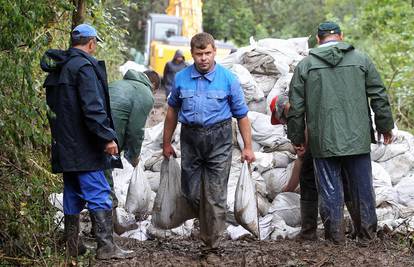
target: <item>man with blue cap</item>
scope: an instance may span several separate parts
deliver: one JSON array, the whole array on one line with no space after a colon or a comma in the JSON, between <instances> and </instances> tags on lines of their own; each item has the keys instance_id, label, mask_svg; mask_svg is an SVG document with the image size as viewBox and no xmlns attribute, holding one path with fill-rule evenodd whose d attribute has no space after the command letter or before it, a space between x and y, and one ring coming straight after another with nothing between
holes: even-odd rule
<instances>
[{"instance_id":1,"label":"man with blue cap","mask_svg":"<svg viewBox=\"0 0 414 267\"><path fill-rule=\"evenodd\" d=\"M61 50L48 50L43 57L41 63L42 69L49 73L44 84L46 91L47 103L50 109L49 119L52 137L52 169L54 173L63 173L64 186L63 201L65 237L67 246L67 251L70 256L78 256L86 252L85 246L79 241L79 215L86 205L89 211L98 245L96 255L97 259L118 259L130 257L132 252L120 249L113 241L112 202L110 195L111 190L103 171L115 166L122 167L118 155L117 137L114 128L110 107L106 71L104 61L98 61L92 56L96 51L98 41L102 41L93 27L87 24L81 24L74 28L71 34L71 48L65 51Z\"/></svg>"},{"instance_id":2,"label":"man with blue cap","mask_svg":"<svg viewBox=\"0 0 414 267\"><path fill-rule=\"evenodd\" d=\"M387 94L379 74L371 60L367 56L343 41L343 35L338 24L329 21L319 24L317 36L319 47L310 50L309 55L300 62L295 69L290 85L289 94L290 107L287 118L288 126L288 137L294 145L297 151L305 150L305 125L307 130L308 142L313 158L317 186L319 197L319 208L325 231L325 238L339 244L345 243L343 217L344 207L344 183L348 186L351 208L350 214L353 222L354 234L360 244L366 245L376 235L377 221L375 206L375 198L372 181L372 175L370 153L370 143L375 141L371 120L371 108L375 115L375 122L378 139L383 136L384 144L390 144L392 137L392 129L394 124Z\"/></svg>"}]
</instances>

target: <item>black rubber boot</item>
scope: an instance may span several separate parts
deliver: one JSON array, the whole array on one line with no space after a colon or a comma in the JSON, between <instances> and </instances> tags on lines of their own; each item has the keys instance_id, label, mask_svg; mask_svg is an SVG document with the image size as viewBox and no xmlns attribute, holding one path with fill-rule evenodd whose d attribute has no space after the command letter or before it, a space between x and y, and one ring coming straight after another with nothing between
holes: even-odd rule
<instances>
[{"instance_id":1,"label":"black rubber boot","mask_svg":"<svg viewBox=\"0 0 414 267\"><path fill-rule=\"evenodd\" d=\"M132 258L134 255L133 251L127 251L123 250L116 245L113 240L113 229L112 214L112 210L106 210L101 211L96 211L90 212L91 219L94 226L95 236L97 243L96 259L119 259Z\"/></svg>"},{"instance_id":2,"label":"black rubber boot","mask_svg":"<svg viewBox=\"0 0 414 267\"><path fill-rule=\"evenodd\" d=\"M85 254L87 250L79 238L79 223L80 215L78 214L76 215L64 215L64 230L65 240L67 248L67 251L70 256L75 257Z\"/></svg>"},{"instance_id":3,"label":"black rubber boot","mask_svg":"<svg viewBox=\"0 0 414 267\"><path fill-rule=\"evenodd\" d=\"M317 240L317 230L318 208L318 201L309 201L301 200L301 204L300 208L301 212L301 231L299 237L304 240Z\"/></svg>"}]
</instances>

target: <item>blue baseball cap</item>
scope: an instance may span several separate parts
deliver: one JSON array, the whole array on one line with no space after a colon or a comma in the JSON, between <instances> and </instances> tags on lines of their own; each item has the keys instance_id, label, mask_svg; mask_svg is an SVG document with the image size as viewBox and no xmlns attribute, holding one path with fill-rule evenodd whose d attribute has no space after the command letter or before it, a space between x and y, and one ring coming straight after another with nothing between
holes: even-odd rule
<instances>
[{"instance_id":1,"label":"blue baseball cap","mask_svg":"<svg viewBox=\"0 0 414 267\"><path fill-rule=\"evenodd\" d=\"M73 29L72 34L72 38L89 37L96 37L97 41L102 42L103 40L99 37L95 28L87 24L80 24Z\"/></svg>"},{"instance_id":2,"label":"blue baseball cap","mask_svg":"<svg viewBox=\"0 0 414 267\"><path fill-rule=\"evenodd\" d=\"M318 36L322 36L326 34L341 34L341 30L338 24L334 22L328 21L327 21L319 24L318 29Z\"/></svg>"}]
</instances>

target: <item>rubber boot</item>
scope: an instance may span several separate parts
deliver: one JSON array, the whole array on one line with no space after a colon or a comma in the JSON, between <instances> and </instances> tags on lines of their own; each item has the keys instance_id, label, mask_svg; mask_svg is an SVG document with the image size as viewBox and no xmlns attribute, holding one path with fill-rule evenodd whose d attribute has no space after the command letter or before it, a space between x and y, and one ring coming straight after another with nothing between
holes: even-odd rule
<instances>
[{"instance_id":1,"label":"rubber boot","mask_svg":"<svg viewBox=\"0 0 414 267\"><path fill-rule=\"evenodd\" d=\"M76 215L64 215L64 232L66 245L67 247L67 251L70 256L75 257L85 254L87 250L80 239L79 238L79 232L80 230L79 225L80 215L78 214Z\"/></svg>"},{"instance_id":2,"label":"rubber boot","mask_svg":"<svg viewBox=\"0 0 414 267\"><path fill-rule=\"evenodd\" d=\"M341 245L345 243L345 236L343 219L341 222L333 223L329 220L324 221L325 235L325 239L328 240L332 241L333 243L337 245Z\"/></svg>"},{"instance_id":3,"label":"rubber boot","mask_svg":"<svg viewBox=\"0 0 414 267\"><path fill-rule=\"evenodd\" d=\"M97 243L96 259L121 259L132 258L134 253L133 251L129 251L123 250L116 245L113 240L113 231L112 210L102 210L100 211L91 211L90 214L92 222L95 232L95 236Z\"/></svg>"},{"instance_id":4,"label":"rubber boot","mask_svg":"<svg viewBox=\"0 0 414 267\"><path fill-rule=\"evenodd\" d=\"M299 237L300 238L304 240L317 240L317 230L318 208L318 201L309 201L301 200L301 204L300 208L301 212L301 231Z\"/></svg>"}]
</instances>

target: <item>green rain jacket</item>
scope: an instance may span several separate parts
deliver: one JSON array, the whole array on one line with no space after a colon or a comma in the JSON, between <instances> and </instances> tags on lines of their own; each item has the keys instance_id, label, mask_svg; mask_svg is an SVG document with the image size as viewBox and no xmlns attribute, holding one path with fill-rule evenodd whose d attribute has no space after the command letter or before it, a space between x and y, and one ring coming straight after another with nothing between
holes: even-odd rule
<instances>
[{"instance_id":1,"label":"green rain jacket","mask_svg":"<svg viewBox=\"0 0 414 267\"><path fill-rule=\"evenodd\" d=\"M132 70L128 70L124 76L123 80L116 81L109 84L109 90L111 110L114 122L115 130L118 136L119 146L121 151L125 151L125 156L130 162L139 156L144 136L144 130L147 118L154 104L154 99L151 88L151 83L147 76L143 73Z\"/></svg>"},{"instance_id":2,"label":"green rain jacket","mask_svg":"<svg viewBox=\"0 0 414 267\"><path fill-rule=\"evenodd\" d=\"M320 158L370 153L370 141L376 142L373 136L369 103L375 115L375 124L378 132L383 133L390 131L394 124L386 91L379 74L371 60L352 46L342 42L326 47L319 47L311 50L309 55L300 62L295 69L290 85L289 96L291 106L288 115L288 138L295 144L305 144L305 115L308 132L308 141L313 157Z\"/></svg>"}]
</instances>

